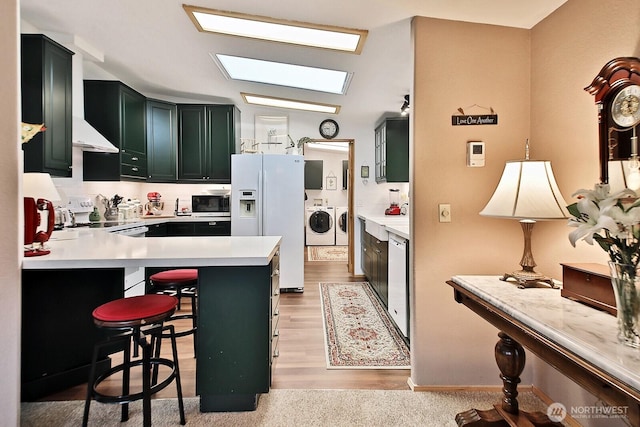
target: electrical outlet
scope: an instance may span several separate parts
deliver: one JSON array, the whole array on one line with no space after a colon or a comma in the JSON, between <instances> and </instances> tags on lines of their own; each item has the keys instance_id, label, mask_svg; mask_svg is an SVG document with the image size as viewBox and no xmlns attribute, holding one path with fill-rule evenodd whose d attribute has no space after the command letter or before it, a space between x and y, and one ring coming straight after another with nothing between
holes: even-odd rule
<instances>
[{"instance_id":1,"label":"electrical outlet","mask_svg":"<svg viewBox=\"0 0 640 427\"><path fill-rule=\"evenodd\" d=\"M439 222L451 222L451 208L450 204L439 204Z\"/></svg>"}]
</instances>

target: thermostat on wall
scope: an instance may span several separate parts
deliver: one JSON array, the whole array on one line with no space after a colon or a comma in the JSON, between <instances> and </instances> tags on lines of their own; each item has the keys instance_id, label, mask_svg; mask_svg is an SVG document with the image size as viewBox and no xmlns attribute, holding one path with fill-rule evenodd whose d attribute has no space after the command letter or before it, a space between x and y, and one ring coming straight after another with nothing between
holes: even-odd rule
<instances>
[{"instance_id":1,"label":"thermostat on wall","mask_svg":"<svg viewBox=\"0 0 640 427\"><path fill-rule=\"evenodd\" d=\"M485 143L480 141L469 141L467 144L467 167L483 167L485 164Z\"/></svg>"}]
</instances>

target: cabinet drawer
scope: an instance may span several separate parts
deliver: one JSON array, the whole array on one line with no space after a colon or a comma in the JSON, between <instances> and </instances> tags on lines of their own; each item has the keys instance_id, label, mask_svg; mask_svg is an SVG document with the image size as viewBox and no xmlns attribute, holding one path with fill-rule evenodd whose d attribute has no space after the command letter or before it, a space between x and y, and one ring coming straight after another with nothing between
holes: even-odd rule
<instances>
[{"instance_id":1,"label":"cabinet drawer","mask_svg":"<svg viewBox=\"0 0 640 427\"><path fill-rule=\"evenodd\" d=\"M200 236L231 236L231 221L208 221L206 222L198 222L194 224L195 235Z\"/></svg>"},{"instance_id":2,"label":"cabinet drawer","mask_svg":"<svg viewBox=\"0 0 640 427\"><path fill-rule=\"evenodd\" d=\"M563 268L563 286L561 292L561 296L581 302L585 304L605 311L615 316L617 312L616 308L615 299L608 266L600 264L588 263L583 264L562 264Z\"/></svg>"},{"instance_id":3,"label":"cabinet drawer","mask_svg":"<svg viewBox=\"0 0 640 427\"><path fill-rule=\"evenodd\" d=\"M144 164L129 164L121 163L121 175L131 177L138 177L146 180L147 172L146 160Z\"/></svg>"}]
</instances>

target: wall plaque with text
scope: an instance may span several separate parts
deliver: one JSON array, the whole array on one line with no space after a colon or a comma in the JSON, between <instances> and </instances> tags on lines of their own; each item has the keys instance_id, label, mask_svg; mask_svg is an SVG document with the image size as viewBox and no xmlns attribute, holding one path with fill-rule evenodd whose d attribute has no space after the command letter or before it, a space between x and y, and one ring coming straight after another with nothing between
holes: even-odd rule
<instances>
[{"instance_id":1,"label":"wall plaque with text","mask_svg":"<svg viewBox=\"0 0 640 427\"><path fill-rule=\"evenodd\" d=\"M452 115L452 125L455 126L481 125L498 125L498 114L490 114L488 115Z\"/></svg>"}]
</instances>

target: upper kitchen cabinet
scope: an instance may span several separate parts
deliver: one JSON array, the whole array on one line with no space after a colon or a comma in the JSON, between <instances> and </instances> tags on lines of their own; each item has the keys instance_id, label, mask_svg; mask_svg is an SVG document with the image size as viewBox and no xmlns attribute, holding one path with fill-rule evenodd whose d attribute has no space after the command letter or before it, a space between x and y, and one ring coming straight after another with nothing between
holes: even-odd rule
<instances>
[{"instance_id":1,"label":"upper kitchen cabinet","mask_svg":"<svg viewBox=\"0 0 640 427\"><path fill-rule=\"evenodd\" d=\"M409 122L408 117L394 117L390 118L386 118L375 128L375 174L376 182L409 182Z\"/></svg>"},{"instance_id":2,"label":"upper kitchen cabinet","mask_svg":"<svg viewBox=\"0 0 640 427\"><path fill-rule=\"evenodd\" d=\"M72 153L72 52L45 36L37 34L22 34L21 39L21 74L22 122L37 124L44 123L46 130L35 135L31 141L22 145L24 152L24 172L45 172L54 176L71 177Z\"/></svg>"},{"instance_id":3,"label":"upper kitchen cabinet","mask_svg":"<svg viewBox=\"0 0 640 427\"><path fill-rule=\"evenodd\" d=\"M146 125L146 98L142 95L119 81L104 81L84 80L84 87L85 119L116 147L120 149L119 153L106 153L84 152L84 181L116 181L121 179L143 180L147 179Z\"/></svg>"},{"instance_id":4,"label":"upper kitchen cabinet","mask_svg":"<svg viewBox=\"0 0 640 427\"><path fill-rule=\"evenodd\" d=\"M147 158L148 174L147 181L152 182L175 182L177 177L177 108L175 104L162 101L152 100L148 100L146 109L147 119Z\"/></svg>"},{"instance_id":5,"label":"upper kitchen cabinet","mask_svg":"<svg viewBox=\"0 0 640 427\"><path fill-rule=\"evenodd\" d=\"M178 118L178 181L185 182L204 182L226 184L231 182L231 155L236 153L240 138L240 110L233 105L212 105L178 104L177 108Z\"/></svg>"}]
</instances>

